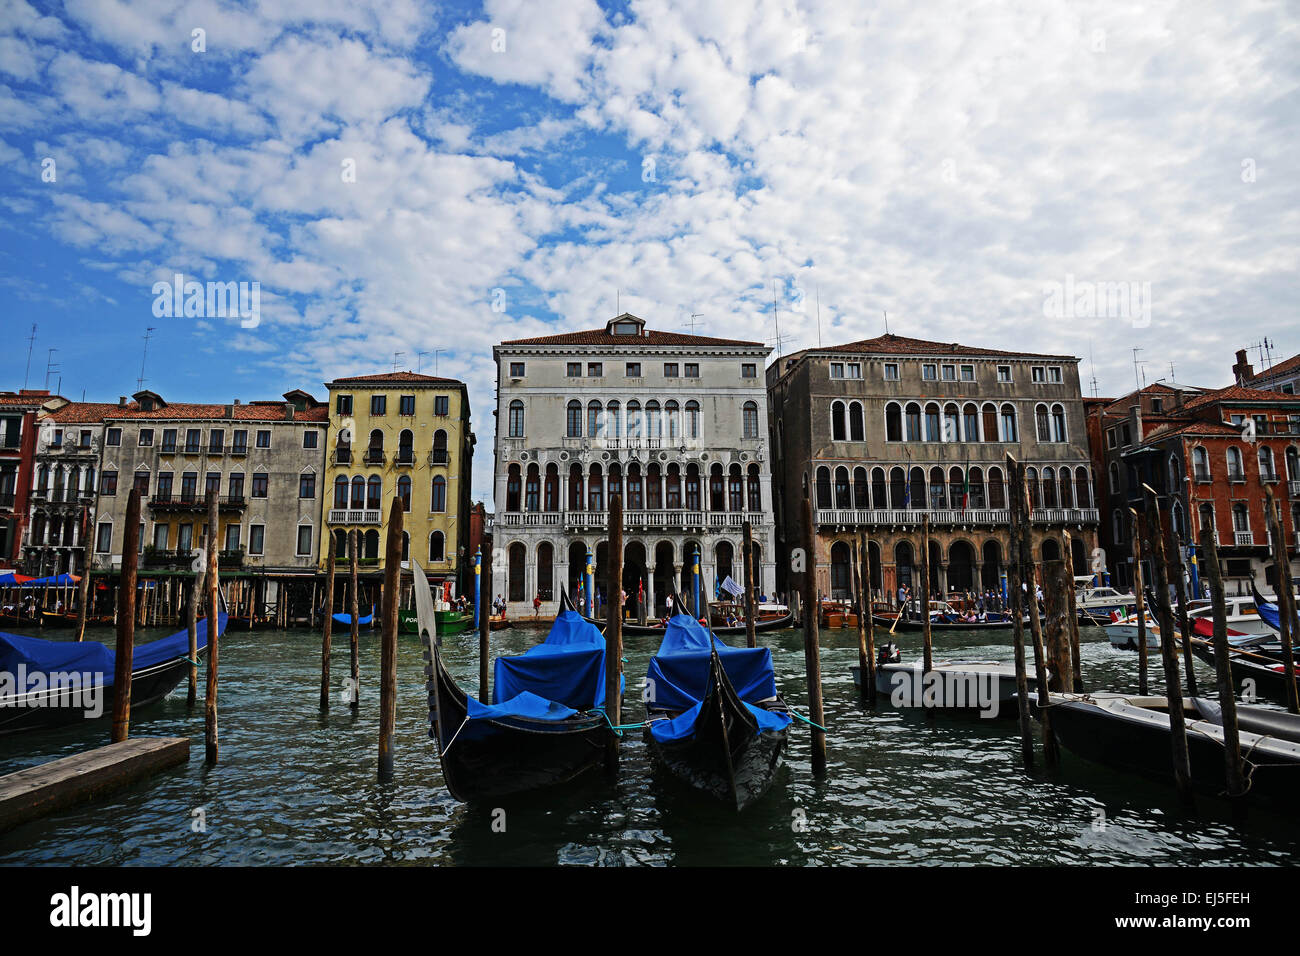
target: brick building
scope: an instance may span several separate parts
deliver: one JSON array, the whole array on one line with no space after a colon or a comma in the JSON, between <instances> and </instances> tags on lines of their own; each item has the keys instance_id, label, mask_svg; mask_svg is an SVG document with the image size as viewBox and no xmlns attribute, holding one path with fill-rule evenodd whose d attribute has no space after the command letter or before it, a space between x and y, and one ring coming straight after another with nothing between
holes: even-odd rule
<instances>
[{"instance_id":1,"label":"brick building","mask_svg":"<svg viewBox=\"0 0 1300 956\"><path fill-rule=\"evenodd\" d=\"M48 403L64 401L44 390L24 390L0 393L0 571L9 570L19 566L23 538L28 518L37 440L37 417Z\"/></svg>"},{"instance_id":2,"label":"brick building","mask_svg":"<svg viewBox=\"0 0 1300 956\"><path fill-rule=\"evenodd\" d=\"M816 563L819 590L838 599L849 595L851 542L865 529L872 544L873 593L892 595L900 583L918 584L920 559L917 549L921 516L928 513L932 529L930 562L932 591L999 589L1010 540L1005 454L1024 463L1031 493L1035 557L1039 560L1061 558L1065 531L1070 530L1074 564L1083 569L1094 545L1098 519L1076 358L989 349L887 335L848 344L800 351L767 368L776 517L779 531L778 590L789 592L787 556L800 542L804 491L812 493L818 548Z\"/></svg>"}]
</instances>

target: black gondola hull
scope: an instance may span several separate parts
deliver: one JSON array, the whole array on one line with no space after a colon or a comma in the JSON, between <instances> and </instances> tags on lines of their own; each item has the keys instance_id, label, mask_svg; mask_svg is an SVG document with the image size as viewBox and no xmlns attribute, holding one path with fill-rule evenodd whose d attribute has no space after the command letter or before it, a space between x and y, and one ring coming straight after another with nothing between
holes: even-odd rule
<instances>
[{"instance_id":1,"label":"black gondola hull","mask_svg":"<svg viewBox=\"0 0 1300 956\"><path fill-rule=\"evenodd\" d=\"M50 691L39 696L39 705L28 697L26 707L0 701L0 736L67 726L85 720L96 720L111 717L116 695L111 683L102 690L102 711L93 717L87 714L82 697L67 689ZM131 689L131 706L133 715L137 710L162 700L189 674L190 663L183 657L170 660L132 674ZM199 650L200 660L206 647Z\"/></svg>"},{"instance_id":2,"label":"black gondola hull","mask_svg":"<svg viewBox=\"0 0 1300 956\"><path fill-rule=\"evenodd\" d=\"M1233 684L1238 690L1249 689L1256 695L1283 703L1287 701L1287 684L1285 671L1275 669L1261 662L1230 654L1229 661ZM1193 654L1204 662L1216 667L1214 650L1211 645L1193 640L1191 644ZM1245 687L1248 680L1253 683L1253 687ZM1296 670L1300 670L1299 662Z\"/></svg>"}]
</instances>

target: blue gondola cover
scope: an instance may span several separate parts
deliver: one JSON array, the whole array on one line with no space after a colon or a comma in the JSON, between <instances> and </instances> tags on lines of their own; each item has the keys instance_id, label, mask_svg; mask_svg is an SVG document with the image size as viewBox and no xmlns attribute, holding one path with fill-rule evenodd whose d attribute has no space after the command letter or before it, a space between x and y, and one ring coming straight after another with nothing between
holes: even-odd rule
<instances>
[{"instance_id":1,"label":"blue gondola cover","mask_svg":"<svg viewBox=\"0 0 1300 956\"><path fill-rule=\"evenodd\" d=\"M497 719L511 717L518 717L538 720L561 721L576 715L578 711L538 696L532 693L524 691L499 704L485 705L471 697L467 698L467 716L470 720L479 719Z\"/></svg>"},{"instance_id":2,"label":"blue gondola cover","mask_svg":"<svg viewBox=\"0 0 1300 956\"><path fill-rule=\"evenodd\" d=\"M522 655L497 657L494 668L493 705L507 706L516 697L525 694L580 712L603 706L605 695L605 640L599 630L574 611L563 611L556 619L544 643L531 648Z\"/></svg>"}]
</instances>

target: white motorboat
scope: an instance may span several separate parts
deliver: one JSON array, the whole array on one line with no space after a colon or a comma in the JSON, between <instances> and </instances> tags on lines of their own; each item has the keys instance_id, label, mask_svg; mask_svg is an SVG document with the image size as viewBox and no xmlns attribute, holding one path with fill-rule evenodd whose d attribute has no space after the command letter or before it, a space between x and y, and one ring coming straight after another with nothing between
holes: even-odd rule
<instances>
[{"instance_id":1,"label":"white motorboat","mask_svg":"<svg viewBox=\"0 0 1300 956\"><path fill-rule=\"evenodd\" d=\"M1010 663L985 660L945 660L933 662L930 672L925 674L923 660L906 663L887 663L875 665L876 691L896 707L976 711L983 717L1014 717L1019 712L1015 697L1017 690L1015 667ZM862 679L859 666L851 668L855 685L860 687ZM1030 691L1037 690L1037 682L1032 672L1027 676Z\"/></svg>"}]
</instances>

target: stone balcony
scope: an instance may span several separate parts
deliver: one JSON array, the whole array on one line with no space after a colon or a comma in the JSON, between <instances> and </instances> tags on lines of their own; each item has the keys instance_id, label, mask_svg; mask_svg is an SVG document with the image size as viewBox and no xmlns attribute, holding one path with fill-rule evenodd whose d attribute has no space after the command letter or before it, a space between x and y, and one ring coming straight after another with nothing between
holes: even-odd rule
<instances>
[{"instance_id":1,"label":"stone balcony","mask_svg":"<svg viewBox=\"0 0 1300 956\"><path fill-rule=\"evenodd\" d=\"M815 519L818 526L918 526L923 515L928 515L931 526L957 525L994 527L1011 525L1009 509L970 508L965 510L955 509L817 509ZM1096 524L1099 520L1098 509L1052 509L1034 508L1030 519L1037 524Z\"/></svg>"}]
</instances>

